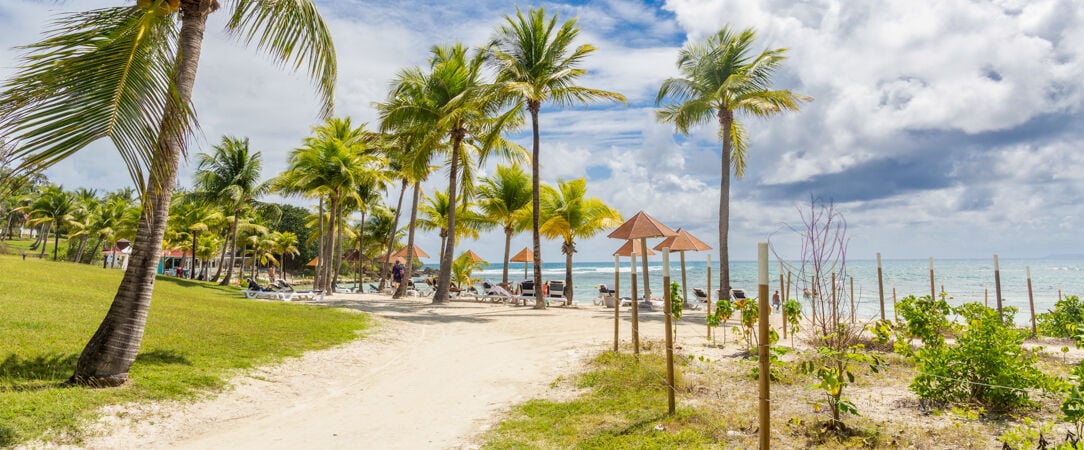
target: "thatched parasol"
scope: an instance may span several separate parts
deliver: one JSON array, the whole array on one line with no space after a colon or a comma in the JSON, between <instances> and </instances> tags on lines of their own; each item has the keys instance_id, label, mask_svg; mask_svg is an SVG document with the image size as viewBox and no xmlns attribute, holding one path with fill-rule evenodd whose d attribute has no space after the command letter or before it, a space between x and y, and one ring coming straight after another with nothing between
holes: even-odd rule
<instances>
[{"instance_id":1,"label":"thatched parasol","mask_svg":"<svg viewBox=\"0 0 1084 450\"><path fill-rule=\"evenodd\" d=\"M647 258L649 249L646 242L647 238L672 236L677 233L648 215L642 211L640 211L608 235L608 237L627 241L638 240L639 247L629 244L630 254L635 255L637 250L644 250L640 253L643 265L645 299L650 299L650 290L648 286ZM636 280L635 257L632 256L632 272L631 276L632 284L632 323L631 328L635 354L639 354L638 315L638 310L636 294ZM615 307L615 323L618 319Z\"/></svg>"},{"instance_id":2,"label":"thatched parasol","mask_svg":"<svg viewBox=\"0 0 1084 450\"><path fill-rule=\"evenodd\" d=\"M686 275L685 251L702 251L711 250L711 247L688 232L679 228L675 236L668 237L659 244L654 247L657 251L669 247L671 252L679 252L680 256L682 280L682 285L684 302L688 305Z\"/></svg>"},{"instance_id":3,"label":"thatched parasol","mask_svg":"<svg viewBox=\"0 0 1084 450\"><path fill-rule=\"evenodd\" d=\"M306 264L306 266L311 267L315 267L318 265L319 261L319 257L317 256L318 257L314 257L311 261Z\"/></svg>"},{"instance_id":4,"label":"thatched parasol","mask_svg":"<svg viewBox=\"0 0 1084 450\"><path fill-rule=\"evenodd\" d=\"M527 279L528 275L528 263L533 262L534 260L534 253L530 248L526 247L509 259L509 262L523 262L525 272L524 279Z\"/></svg>"},{"instance_id":5,"label":"thatched parasol","mask_svg":"<svg viewBox=\"0 0 1084 450\"><path fill-rule=\"evenodd\" d=\"M488 264L483 258L471 250L467 250L464 254L469 255L472 262L479 263L483 263Z\"/></svg>"},{"instance_id":6,"label":"thatched parasol","mask_svg":"<svg viewBox=\"0 0 1084 450\"><path fill-rule=\"evenodd\" d=\"M413 253L414 257L421 259L427 259L431 257L427 254L420 248L415 244L413 247ZM393 258L407 258L408 247L404 247L392 254Z\"/></svg>"}]
</instances>

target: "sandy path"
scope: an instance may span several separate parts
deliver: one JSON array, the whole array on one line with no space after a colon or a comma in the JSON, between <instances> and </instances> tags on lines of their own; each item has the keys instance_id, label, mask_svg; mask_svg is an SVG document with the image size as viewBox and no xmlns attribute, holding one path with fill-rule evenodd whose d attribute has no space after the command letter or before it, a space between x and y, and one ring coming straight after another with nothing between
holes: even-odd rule
<instances>
[{"instance_id":1,"label":"sandy path","mask_svg":"<svg viewBox=\"0 0 1084 450\"><path fill-rule=\"evenodd\" d=\"M192 403L166 403L134 408L120 408L102 421L103 434L87 442L88 448L453 448L469 446L471 438L500 419L499 414L512 404L546 395L549 384L560 375L579 370L580 360L612 345L612 313L595 308L535 310L528 308L467 302L435 307L423 300L391 301L382 296L338 296L333 304L375 313L379 325L371 336L333 349L311 353L279 365L251 371L235 380L232 389L211 399ZM661 339L660 313L642 315L644 339ZM628 340L627 310L621 335Z\"/></svg>"}]
</instances>

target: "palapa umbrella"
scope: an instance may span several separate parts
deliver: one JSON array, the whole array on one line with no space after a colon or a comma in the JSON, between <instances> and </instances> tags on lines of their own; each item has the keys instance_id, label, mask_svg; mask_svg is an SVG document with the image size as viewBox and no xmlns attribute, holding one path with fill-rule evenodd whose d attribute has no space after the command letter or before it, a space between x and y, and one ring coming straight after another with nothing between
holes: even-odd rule
<instances>
[{"instance_id":1,"label":"palapa umbrella","mask_svg":"<svg viewBox=\"0 0 1084 450\"><path fill-rule=\"evenodd\" d=\"M319 257L317 256L318 257L314 257L311 261L306 264L306 266L310 267L314 267L318 265L319 261Z\"/></svg>"},{"instance_id":2,"label":"palapa umbrella","mask_svg":"<svg viewBox=\"0 0 1084 450\"><path fill-rule=\"evenodd\" d=\"M628 244L630 255L640 254L644 268L645 299L650 299L650 291L648 287L647 266L647 252L650 251L646 243L646 238L659 237L668 237L676 233L642 211L640 211L608 235L607 237L629 241L638 240L639 246ZM639 354L638 317L638 309L636 295L636 281L635 258L632 257L632 314L632 335L634 346L634 353ZM616 307L615 309L615 321L616 319Z\"/></svg>"},{"instance_id":3,"label":"palapa umbrella","mask_svg":"<svg viewBox=\"0 0 1084 450\"><path fill-rule=\"evenodd\" d=\"M686 251L700 251L711 250L711 247L688 232L679 228L675 236L668 237L659 244L654 247L655 250L661 250L668 247L671 252L679 252L681 267L683 296L685 303L688 304L687 292L685 254Z\"/></svg>"},{"instance_id":4,"label":"palapa umbrella","mask_svg":"<svg viewBox=\"0 0 1084 450\"><path fill-rule=\"evenodd\" d=\"M525 272L524 279L528 278L528 263L533 262L534 260L534 253L530 248L526 247L509 259L509 262L523 262Z\"/></svg>"},{"instance_id":5,"label":"palapa umbrella","mask_svg":"<svg viewBox=\"0 0 1084 450\"><path fill-rule=\"evenodd\" d=\"M464 254L466 254L470 256L472 262L478 263L482 263L489 264L483 258L471 250L467 250Z\"/></svg>"},{"instance_id":6,"label":"palapa umbrella","mask_svg":"<svg viewBox=\"0 0 1084 450\"><path fill-rule=\"evenodd\" d=\"M427 259L431 257L423 251L423 250L416 245L413 245L413 255L420 259ZM394 258L398 257L406 259L408 252L408 247L404 247L392 254L393 259Z\"/></svg>"}]
</instances>

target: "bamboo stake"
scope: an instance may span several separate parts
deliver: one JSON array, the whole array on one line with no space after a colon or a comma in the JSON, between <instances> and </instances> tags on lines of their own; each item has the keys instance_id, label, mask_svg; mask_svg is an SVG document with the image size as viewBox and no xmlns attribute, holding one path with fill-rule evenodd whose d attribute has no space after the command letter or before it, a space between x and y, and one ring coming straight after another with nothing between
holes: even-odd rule
<instances>
[{"instance_id":1,"label":"bamboo stake","mask_svg":"<svg viewBox=\"0 0 1084 450\"><path fill-rule=\"evenodd\" d=\"M668 387L667 391L668 409L668 414L673 415L676 411L676 404L675 397L676 391L674 378L673 345L672 320L672 299L670 286L669 247L663 247L662 252L664 297L666 361L667 369L667 381Z\"/></svg>"},{"instance_id":2,"label":"bamboo stake","mask_svg":"<svg viewBox=\"0 0 1084 450\"><path fill-rule=\"evenodd\" d=\"M630 254L631 268L631 309L632 313L631 330L631 334L633 342L634 353L638 358L640 351L639 351L638 316L637 283L636 258L636 254L634 252Z\"/></svg>"},{"instance_id":3,"label":"bamboo stake","mask_svg":"<svg viewBox=\"0 0 1084 450\"><path fill-rule=\"evenodd\" d=\"M768 278L768 243L758 243L759 289L759 328L758 332L759 340L759 389L760 393L759 412L759 449L764 450L770 449L770 388L769 333L769 304L768 295L769 291Z\"/></svg>"},{"instance_id":4,"label":"bamboo stake","mask_svg":"<svg viewBox=\"0 0 1084 450\"><path fill-rule=\"evenodd\" d=\"M640 247L642 252L641 257L643 277L643 288L644 294L643 299L646 301L650 301L651 297L651 291L648 272L649 268L647 259L648 253L648 249L646 241L646 238L640 238L641 247Z\"/></svg>"},{"instance_id":5,"label":"bamboo stake","mask_svg":"<svg viewBox=\"0 0 1084 450\"><path fill-rule=\"evenodd\" d=\"M851 318L851 322L853 325L856 321L855 301L854 282L854 277L850 275L850 298Z\"/></svg>"},{"instance_id":6,"label":"bamboo stake","mask_svg":"<svg viewBox=\"0 0 1084 450\"><path fill-rule=\"evenodd\" d=\"M931 300L936 300L937 298L935 287L934 265L932 256L929 259L929 270L930 284Z\"/></svg>"},{"instance_id":7,"label":"bamboo stake","mask_svg":"<svg viewBox=\"0 0 1084 450\"><path fill-rule=\"evenodd\" d=\"M711 286L711 276L712 270L711 255L709 252L707 255L707 298L706 296L707 303L706 312L707 316L711 316L711 309L712 305L711 296L712 291ZM707 326L707 338L711 340L712 334L712 328L709 323Z\"/></svg>"},{"instance_id":8,"label":"bamboo stake","mask_svg":"<svg viewBox=\"0 0 1084 450\"><path fill-rule=\"evenodd\" d=\"M619 294L620 278L620 264L619 262L620 256L615 255L614 288L614 346L613 348L615 353L619 353L619 322L620 298Z\"/></svg>"},{"instance_id":9,"label":"bamboo stake","mask_svg":"<svg viewBox=\"0 0 1084 450\"><path fill-rule=\"evenodd\" d=\"M880 310L880 317L882 321L885 320L885 301L883 281L883 276L881 259L881 255L879 252L876 254L877 266L878 290L879 294Z\"/></svg>"},{"instance_id":10,"label":"bamboo stake","mask_svg":"<svg viewBox=\"0 0 1084 450\"><path fill-rule=\"evenodd\" d=\"M833 330L837 330L839 325L838 308L838 303L836 295L836 274L833 270L831 273L831 289L830 291L831 295L829 299L831 308L832 315L831 319L834 323Z\"/></svg>"},{"instance_id":11,"label":"bamboo stake","mask_svg":"<svg viewBox=\"0 0 1084 450\"><path fill-rule=\"evenodd\" d=\"M1035 311L1033 293L1032 285L1032 281L1030 273L1030 266L1026 266L1026 271L1028 294L1029 303L1031 318L1032 334L1037 337L1037 331Z\"/></svg>"},{"instance_id":12,"label":"bamboo stake","mask_svg":"<svg viewBox=\"0 0 1084 450\"><path fill-rule=\"evenodd\" d=\"M688 305L688 296L686 280L686 272L685 253L683 250L680 255L682 286L683 295L682 300L684 305ZM666 290L669 289L667 285Z\"/></svg>"},{"instance_id":13,"label":"bamboo stake","mask_svg":"<svg viewBox=\"0 0 1084 450\"><path fill-rule=\"evenodd\" d=\"M995 287L995 298L999 315L999 319L1003 321L1003 314L1001 289L1000 274L998 256L997 254L994 254L994 265Z\"/></svg>"},{"instance_id":14,"label":"bamboo stake","mask_svg":"<svg viewBox=\"0 0 1084 450\"><path fill-rule=\"evenodd\" d=\"M898 318L897 305L897 300L896 289L895 285L893 285L892 292L893 309L894 317L894 321L899 322Z\"/></svg>"},{"instance_id":15,"label":"bamboo stake","mask_svg":"<svg viewBox=\"0 0 1084 450\"><path fill-rule=\"evenodd\" d=\"M781 300L780 310L782 321L783 338L786 339L787 337L787 321L785 308L782 307L782 302L784 302L785 298ZM785 292L784 287L783 264L780 260L779 267L780 268L779 275L779 292L781 293Z\"/></svg>"}]
</instances>

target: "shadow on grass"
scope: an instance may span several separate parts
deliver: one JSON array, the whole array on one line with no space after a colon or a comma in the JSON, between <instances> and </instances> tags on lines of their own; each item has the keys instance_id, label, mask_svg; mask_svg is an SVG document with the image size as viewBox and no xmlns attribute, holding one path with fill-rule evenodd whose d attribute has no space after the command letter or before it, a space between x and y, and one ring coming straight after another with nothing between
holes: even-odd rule
<instances>
[{"instance_id":1,"label":"shadow on grass","mask_svg":"<svg viewBox=\"0 0 1084 450\"><path fill-rule=\"evenodd\" d=\"M21 380L25 381L34 380L46 380L55 379L64 380L73 373L78 359L79 354L63 354L43 355L27 358L21 357L15 354L11 354L0 363L0 378L11 380Z\"/></svg>"},{"instance_id":2,"label":"shadow on grass","mask_svg":"<svg viewBox=\"0 0 1084 450\"><path fill-rule=\"evenodd\" d=\"M15 436L15 433L13 429L6 425L0 423L0 447L7 448L19 443Z\"/></svg>"},{"instance_id":3,"label":"shadow on grass","mask_svg":"<svg viewBox=\"0 0 1084 450\"><path fill-rule=\"evenodd\" d=\"M152 351L139 353L136 358L136 363L151 365L180 365L191 366L192 364L184 354L171 350L165 350L157 349Z\"/></svg>"}]
</instances>

